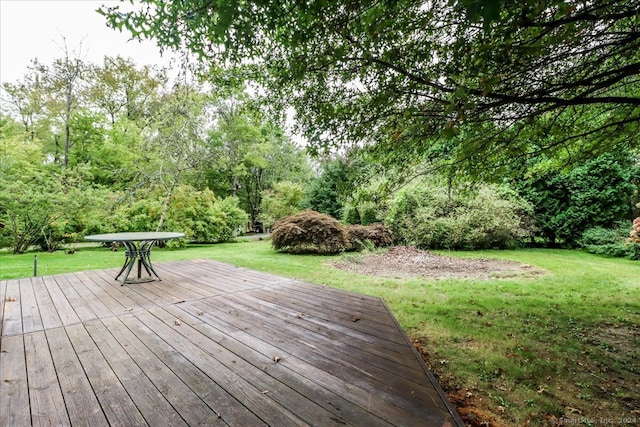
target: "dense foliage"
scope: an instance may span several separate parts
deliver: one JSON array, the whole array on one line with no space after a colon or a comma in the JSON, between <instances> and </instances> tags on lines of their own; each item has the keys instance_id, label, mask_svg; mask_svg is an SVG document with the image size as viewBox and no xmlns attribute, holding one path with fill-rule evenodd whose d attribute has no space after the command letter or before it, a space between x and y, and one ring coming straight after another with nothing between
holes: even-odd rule
<instances>
[{"instance_id":1,"label":"dense foliage","mask_svg":"<svg viewBox=\"0 0 640 427\"><path fill-rule=\"evenodd\" d=\"M531 205L506 188L486 185L480 185L475 188L453 188L427 182L422 182L400 192L392 203L385 223L390 229L396 242L414 245L424 249L468 249L513 248L521 245L532 233L530 218Z\"/></svg>"},{"instance_id":2,"label":"dense foliage","mask_svg":"<svg viewBox=\"0 0 640 427\"><path fill-rule=\"evenodd\" d=\"M210 189L199 191L188 185L182 185L175 189L170 206L163 225L169 230L179 230L184 233L189 241L204 242L222 242L231 240L237 236L239 228L245 225L249 217L239 206L237 199L230 197L223 199L217 199ZM127 231L154 230L162 212L163 196L162 192L157 192L155 197L151 195L130 205L121 205L112 218L113 231ZM185 244L183 240L169 241L170 245L178 243Z\"/></svg>"},{"instance_id":3,"label":"dense foliage","mask_svg":"<svg viewBox=\"0 0 640 427\"><path fill-rule=\"evenodd\" d=\"M569 245L576 244L585 230L596 227L611 228L615 222L628 218L633 212L634 202L638 200L640 187L640 166L631 154L625 152L614 154L606 154L565 172L545 171L536 172L532 167L532 171L517 184L521 195L532 203L539 235L549 244L563 243Z\"/></svg>"},{"instance_id":4,"label":"dense foliage","mask_svg":"<svg viewBox=\"0 0 640 427\"><path fill-rule=\"evenodd\" d=\"M614 227L610 228L598 227L590 228L583 233L579 244L589 252L600 255L626 258L634 260L640 260L640 239L637 238L636 229L640 230L640 220L636 220L633 225L633 230L629 234L629 223L625 221L618 222Z\"/></svg>"},{"instance_id":5,"label":"dense foliage","mask_svg":"<svg viewBox=\"0 0 640 427\"><path fill-rule=\"evenodd\" d=\"M292 105L303 129L313 147L350 146L356 141L378 145L380 154L397 162L426 157L460 162L490 174L496 165L510 165L512 161L546 151L567 161L578 162L618 148L638 147L640 112L640 33L636 0L533 0L529 1L485 0L318 1L210 1L168 2L161 0L142 0L142 7L102 7L109 23L116 28L130 30L134 37L153 38L164 48L184 47L198 54L208 79L216 81L223 63L227 79L253 79L267 89L268 105Z\"/></svg>"},{"instance_id":6,"label":"dense foliage","mask_svg":"<svg viewBox=\"0 0 640 427\"><path fill-rule=\"evenodd\" d=\"M301 185L287 181L283 181L276 184L270 189L263 191L261 209L261 213L258 218L266 229L270 229L275 222L287 216L292 215L301 210L301 204L304 198L305 192Z\"/></svg>"},{"instance_id":7,"label":"dense foliage","mask_svg":"<svg viewBox=\"0 0 640 427\"><path fill-rule=\"evenodd\" d=\"M34 61L24 79L15 83L4 83L2 109L0 116L0 221L0 247L11 247L16 254L34 247L53 251L65 243L81 241L84 235L104 232L171 230L184 232L189 239L197 241L226 241L252 225L261 212L263 192L286 180L298 185L310 181L311 171L306 154L294 144L284 131L267 120L252 104L251 98L235 87L209 91L192 79L187 62L174 82L169 82L164 72L149 67L137 68L132 61L106 57L103 65L88 64L65 49L65 57L47 65ZM69 97L60 96L61 87Z\"/></svg>"}]
</instances>

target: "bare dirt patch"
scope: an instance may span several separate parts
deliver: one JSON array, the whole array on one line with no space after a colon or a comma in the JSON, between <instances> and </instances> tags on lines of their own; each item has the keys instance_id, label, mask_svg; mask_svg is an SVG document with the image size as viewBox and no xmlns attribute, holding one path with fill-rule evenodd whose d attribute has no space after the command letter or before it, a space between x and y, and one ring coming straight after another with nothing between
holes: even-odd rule
<instances>
[{"instance_id":1,"label":"bare dirt patch","mask_svg":"<svg viewBox=\"0 0 640 427\"><path fill-rule=\"evenodd\" d=\"M544 271L529 265L506 260L490 259L477 259L450 257L431 253L414 247L406 246L391 247L386 253L353 257L333 263L333 267L361 274L398 278L425 277L439 279L455 278L460 279L491 279L511 277L533 276L544 275Z\"/></svg>"}]
</instances>

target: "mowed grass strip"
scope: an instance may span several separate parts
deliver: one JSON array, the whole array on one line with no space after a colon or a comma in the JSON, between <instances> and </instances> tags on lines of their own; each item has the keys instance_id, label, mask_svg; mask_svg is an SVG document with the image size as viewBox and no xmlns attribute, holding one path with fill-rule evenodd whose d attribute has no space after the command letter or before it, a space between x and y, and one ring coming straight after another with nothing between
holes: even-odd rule
<instances>
[{"instance_id":1,"label":"mowed grass strip","mask_svg":"<svg viewBox=\"0 0 640 427\"><path fill-rule=\"evenodd\" d=\"M152 261L209 258L249 268L384 298L407 333L412 338L462 414L470 423L475 417L479 422L493 416L494 425L552 425L559 422L588 425L593 420L640 420L640 263L628 260L604 258L578 251L537 249L512 251L446 252L446 256L498 258L529 264L543 270L547 274L486 280L374 277L335 269L330 264L351 255L325 256L278 254L267 240L214 245L193 245L181 250L153 249ZM120 267L125 253L94 247L83 247L70 255L63 253L38 253L38 275L47 275L71 271ZM2 253L0 257L0 279L32 276L34 254L14 255Z\"/></svg>"}]
</instances>

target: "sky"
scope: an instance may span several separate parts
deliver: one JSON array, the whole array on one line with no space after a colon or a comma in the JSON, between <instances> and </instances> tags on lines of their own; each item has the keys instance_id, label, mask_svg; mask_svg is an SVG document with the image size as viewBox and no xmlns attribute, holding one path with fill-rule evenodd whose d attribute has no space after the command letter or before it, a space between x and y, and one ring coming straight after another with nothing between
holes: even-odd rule
<instances>
[{"instance_id":1,"label":"sky","mask_svg":"<svg viewBox=\"0 0 640 427\"><path fill-rule=\"evenodd\" d=\"M130 34L107 28L105 18L94 11L102 5L117 5L119 1L107 0L0 0L0 82L8 82L15 83L25 75L32 59L36 58L45 65L51 64L53 60L64 56L64 38L70 52L80 52L80 57L85 61L96 64L102 64L104 56L121 56L132 59L139 66L152 64L165 65L169 62L167 58L161 56L154 42L150 41L141 42L130 40Z\"/></svg>"}]
</instances>

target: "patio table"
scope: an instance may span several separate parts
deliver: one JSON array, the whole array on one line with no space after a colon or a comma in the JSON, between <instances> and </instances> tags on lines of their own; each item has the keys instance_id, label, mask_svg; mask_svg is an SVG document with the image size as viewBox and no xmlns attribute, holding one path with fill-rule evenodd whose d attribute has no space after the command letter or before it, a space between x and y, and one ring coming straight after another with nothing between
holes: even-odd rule
<instances>
[{"instance_id":1,"label":"patio table","mask_svg":"<svg viewBox=\"0 0 640 427\"><path fill-rule=\"evenodd\" d=\"M115 278L116 281L122 275L121 285L128 283L139 283L157 280L161 280L159 276L153 267L150 257L150 253L154 243L158 241L164 241L172 239L184 237L185 233L169 232L122 232L120 233L112 233L91 235L85 236L85 240L89 241L110 243L117 242L122 243L125 247L125 261L120 271ZM138 261L137 278L128 278L136 261ZM146 271L149 277L142 277L142 266Z\"/></svg>"}]
</instances>

